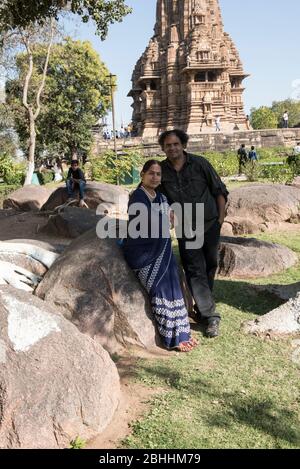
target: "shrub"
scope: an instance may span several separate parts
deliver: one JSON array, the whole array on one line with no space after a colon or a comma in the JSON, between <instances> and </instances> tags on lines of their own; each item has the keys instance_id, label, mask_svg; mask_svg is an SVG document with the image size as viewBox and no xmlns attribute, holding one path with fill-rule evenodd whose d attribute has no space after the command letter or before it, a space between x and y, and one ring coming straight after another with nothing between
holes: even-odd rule
<instances>
[{"instance_id":1,"label":"shrub","mask_svg":"<svg viewBox=\"0 0 300 469\"><path fill-rule=\"evenodd\" d=\"M41 185L46 185L44 184L51 183L54 179L54 173L51 171L42 171L44 172L39 172L37 173L39 181Z\"/></svg>"},{"instance_id":2,"label":"shrub","mask_svg":"<svg viewBox=\"0 0 300 469\"><path fill-rule=\"evenodd\" d=\"M287 163L291 169L295 177L300 175L300 155L290 155L287 159Z\"/></svg>"},{"instance_id":3,"label":"shrub","mask_svg":"<svg viewBox=\"0 0 300 469\"><path fill-rule=\"evenodd\" d=\"M247 176L248 181L253 182L258 181L260 177L261 173L261 168L257 162L254 162L248 161L245 165L243 169L244 174Z\"/></svg>"},{"instance_id":4,"label":"shrub","mask_svg":"<svg viewBox=\"0 0 300 469\"><path fill-rule=\"evenodd\" d=\"M132 172L133 168L137 168L141 166L144 159L141 154L135 151L126 151L121 154L119 154L117 158L113 151L108 151L99 157L93 158L91 160L91 165L92 179L96 181L100 181L108 183L115 184L124 182L126 175L130 176Z\"/></svg>"},{"instance_id":5,"label":"shrub","mask_svg":"<svg viewBox=\"0 0 300 469\"><path fill-rule=\"evenodd\" d=\"M222 177L230 176L237 173L238 165L236 154L235 152L229 152L229 151L221 153L222 152L208 151L204 151L203 155L212 165L218 174Z\"/></svg>"},{"instance_id":6,"label":"shrub","mask_svg":"<svg viewBox=\"0 0 300 469\"><path fill-rule=\"evenodd\" d=\"M24 181L25 177L25 165L21 163L14 163L10 157L3 153L0 157L0 176L6 184L11 185L22 185Z\"/></svg>"},{"instance_id":7,"label":"shrub","mask_svg":"<svg viewBox=\"0 0 300 469\"><path fill-rule=\"evenodd\" d=\"M293 172L291 168L288 164L283 164L285 165L279 165L261 166L260 169L260 178L268 179L274 183L279 183L284 184L289 183L293 180L294 176Z\"/></svg>"}]
</instances>

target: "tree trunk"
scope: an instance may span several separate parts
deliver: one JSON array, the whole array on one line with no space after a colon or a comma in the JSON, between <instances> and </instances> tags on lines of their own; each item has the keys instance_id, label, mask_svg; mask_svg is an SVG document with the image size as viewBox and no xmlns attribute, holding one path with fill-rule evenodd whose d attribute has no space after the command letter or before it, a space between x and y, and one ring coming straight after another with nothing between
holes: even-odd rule
<instances>
[{"instance_id":1,"label":"tree trunk","mask_svg":"<svg viewBox=\"0 0 300 469\"><path fill-rule=\"evenodd\" d=\"M29 146L28 165L24 185L28 185L31 184L34 171L35 167L35 151L36 141L35 120L31 109L29 108L28 112L28 116L30 123L30 131Z\"/></svg>"}]
</instances>

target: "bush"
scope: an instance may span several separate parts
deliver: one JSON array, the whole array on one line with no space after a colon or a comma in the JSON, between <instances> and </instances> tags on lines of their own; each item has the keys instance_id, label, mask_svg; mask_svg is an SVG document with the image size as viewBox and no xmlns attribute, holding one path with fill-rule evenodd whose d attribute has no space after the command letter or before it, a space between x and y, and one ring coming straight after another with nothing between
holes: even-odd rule
<instances>
[{"instance_id":1,"label":"bush","mask_svg":"<svg viewBox=\"0 0 300 469\"><path fill-rule=\"evenodd\" d=\"M295 177L300 175L300 155L290 155L287 159L287 163L291 169Z\"/></svg>"},{"instance_id":2,"label":"bush","mask_svg":"<svg viewBox=\"0 0 300 469\"><path fill-rule=\"evenodd\" d=\"M10 157L3 153L0 157L0 176L6 184L11 185L23 185L25 178L25 165L21 163L14 163Z\"/></svg>"},{"instance_id":3,"label":"bush","mask_svg":"<svg viewBox=\"0 0 300 469\"><path fill-rule=\"evenodd\" d=\"M45 185L45 184L53 182L54 178L54 173L51 171L44 171L42 172L38 172L37 174L39 181L41 185Z\"/></svg>"},{"instance_id":4,"label":"bush","mask_svg":"<svg viewBox=\"0 0 300 469\"><path fill-rule=\"evenodd\" d=\"M279 165L261 166L260 169L260 178L267 179L271 181L273 182L271 183L278 183L285 184L289 183L294 179L294 175L292 170L290 166L287 164L283 164L285 165Z\"/></svg>"},{"instance_id":5,"label":"bush","mask_svg":"<svg viewBox=\"0 0 300 469\"><path fill-rule=\"evenodd\" d=\"M221 153L222 152L208 151L204 151L203 155L212 165L216 171L221 177L225 177L233 175L237 173L238 166L237 157L235 152L229 152L229 151Z\"/></svg>"},{"instance_id":6,"label":"bush","mask_svg":"<svg viewBox=\"0 0 300 469\"><path fill-rule=\"evenodd\" d=\"M91 160L91 165L92 179L96 181L100 181L112 184L115 184L124 182L126 175L130 176L133 168L137 169L141 166L144 160L141 154L135 151L126 151L116 157L115 153L112 151L108 151L99 157L93 158Z\"/></svg>"},{"instance_id":7,"label":"bush","mask_svg":"<svg viewBox=\"0 0 300 469\"><path fill-rule=\"evenodd\" d=\"M244 174L247 176L248 181L253 182L258 181L261 175L261 168L257 162L254 162L248 161L245 165L243 169Z\"/></svg>"}]
</instances>

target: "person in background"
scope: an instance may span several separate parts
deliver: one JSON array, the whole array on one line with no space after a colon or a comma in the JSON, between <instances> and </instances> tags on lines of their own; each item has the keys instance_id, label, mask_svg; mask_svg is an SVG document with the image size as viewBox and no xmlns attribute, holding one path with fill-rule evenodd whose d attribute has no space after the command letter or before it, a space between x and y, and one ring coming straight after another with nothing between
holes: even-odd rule
<instances>
[{"instance_id":1,"label":"person in background","mask_svg":"<svg viewBox=\"0 0 300 469\"><path fill-rule=\"evenodd\" d=\"M239 177L242 173L242 168L246 166L245 165L248 160L248 156L247 151L245 147L245 144L242 144L239 149L237 153L238 163L239 161L239 167L238 171Z\"/></svg>"},{"instance_id":2,"label":"person in background","mask_svg":"<svg viewBox=\"0 0 300 469\"><path fill-rule=\"evenodd\" d=\"M249 161L251 161L253 163L258 161L257 153L254 146L251 146L251 150L249 152L248 157Z\"/></svg>"},{"instance_id":3,"label":"person in background","mask_svg":"<svg viewBox=\"0 0 300 469\"><path fill-rule=\"evenodd\" d=\"M86 184L86 180L83 171L79 167L78 160L71 160L71 166L69 169L66 182L66 186L68 194L68 199L73 201L74 197L74 190L78 187L80 202L79 204L82 208L84 205L84 193Z\"/></svg>"}]
</instances>

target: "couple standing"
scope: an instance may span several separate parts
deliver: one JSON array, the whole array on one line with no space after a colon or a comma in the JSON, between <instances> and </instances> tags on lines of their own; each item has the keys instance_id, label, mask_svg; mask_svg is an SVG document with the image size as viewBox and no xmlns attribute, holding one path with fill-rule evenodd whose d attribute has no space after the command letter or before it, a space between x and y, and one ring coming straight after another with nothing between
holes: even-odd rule
<instances>
[{"instance_id":1,"label":"couple standing","mask_svg":"<svg viewBox=\"0 0 300 469\"><path fill-rule=\"evenodd\" d=\"M214 279L218 263L218 246L221 226L225 216L225 208L228 192L217 173L205 158L192 155L185 151L189 137L185 132L177 129L162 133L158 142L168 158L161 163L155 160L147 161L141 173L142 182L129 199L129 226L137 215L130 209L136 204L141 204L147 208L149 224L154 210L159 218L159 237L136 238L128 236L123 243L123 250L126 260L148 292L158 330L166 348L187 352L191 350L198 344L191 336L188 316L180 284L177 266L173 253L170 236L163 236L162 228L165 218L169 216L169 204L177 203L182 207L184 219L185 204L192 204L193 208L191 224L194 231L196 222L196 204L204 204L204 242L202 248L190 249L189 240L184 234L178 241L181 260L190 290L195 302L195 318L207 321L206 335L212 338L218 336L220 316L216 309L212 294Z\"/></svg>"}]
</instances>

